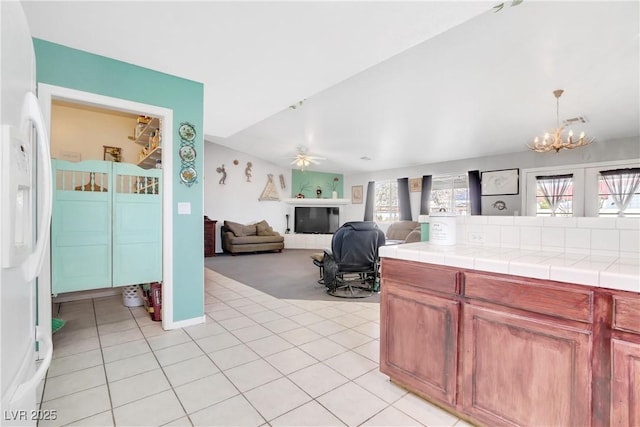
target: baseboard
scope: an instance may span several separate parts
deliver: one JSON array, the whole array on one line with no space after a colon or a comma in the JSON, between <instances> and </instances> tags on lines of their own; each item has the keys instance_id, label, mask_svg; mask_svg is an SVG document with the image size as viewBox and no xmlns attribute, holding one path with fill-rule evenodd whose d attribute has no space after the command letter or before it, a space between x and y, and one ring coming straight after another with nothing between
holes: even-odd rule
<instances>
[{"instance_id":1,"label":"baseboard","mask_svg":"<svg viewBox=\"0 0 640 427\"><path fill-rule=\"evenodd\" d=\"M56 296L52 296L52 303L59 303L75 301L96 298L106 297L118 295L122 295L122 288L106 288L104 289L98 289L57 294Z\"/></svg>"},{"instance_id":2,"label":"baseboard","mask_svg":"<svg viewBox=\"0 0 640 427\"><path fill-rule=\"evenodd\" d=\"M202 316L183 320L175 322L163 322L163 329L168 330L177 329L195 325L201 324L206 322L206 316L204 315Z\"/></svg>"}]
</instances>

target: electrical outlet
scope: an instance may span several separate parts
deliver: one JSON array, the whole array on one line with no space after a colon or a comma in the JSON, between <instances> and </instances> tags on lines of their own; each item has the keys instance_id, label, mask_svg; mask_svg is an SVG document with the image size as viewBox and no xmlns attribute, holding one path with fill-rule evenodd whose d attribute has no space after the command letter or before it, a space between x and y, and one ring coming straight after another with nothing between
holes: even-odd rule
<instances>
[{"instance_id":1,"label":"electrical outlet","mask_svg":"<svg viewBox=\"0 0 640 427\"><path fill-rule=\"evenodd\" d=\"M471 243L484 243L484 233L478 232L470 232L468 236L468 241Z\"/></svg>"}]
</instances>

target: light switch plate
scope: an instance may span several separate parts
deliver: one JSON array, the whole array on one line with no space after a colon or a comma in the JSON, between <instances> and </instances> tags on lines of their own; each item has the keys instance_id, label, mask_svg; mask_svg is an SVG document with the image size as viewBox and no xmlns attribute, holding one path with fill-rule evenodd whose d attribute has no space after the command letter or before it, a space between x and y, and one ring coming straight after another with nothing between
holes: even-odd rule
<instances>
[{"instance_id":1,"label":"light switch plate","mask_svg":"<svg viewBox=\"0 0 640 427\"><path fill-rule=\"evenodd\" d=\"M191 213L191 203L189 202L179 202L178 205L178 214L181 215L190 215Z\"/></svg>"}]
</instances>

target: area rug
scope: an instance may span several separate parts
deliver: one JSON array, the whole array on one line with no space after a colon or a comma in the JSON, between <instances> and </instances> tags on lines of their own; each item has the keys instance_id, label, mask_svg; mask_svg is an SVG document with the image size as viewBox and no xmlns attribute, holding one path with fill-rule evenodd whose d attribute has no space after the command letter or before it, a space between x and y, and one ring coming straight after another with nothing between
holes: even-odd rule
<instances>
[{"instance_id":1,"label":"area rug","mask_svg":"<svg viewBox=\"0 0 640 427\"><path fill-rule=\"evenodd\" d=\"M336 300L338 299L327 294L325 286L317 283L319 278L319 269L312 262L311 255L321 250L285 249L281 253L271 252L232 255L226 254L218 254L214 257L205 258L205 267L275 297L283 299ZM379 295L375 294L370 297L352 300L362 302L379 302Z\"/></svg>"}]
</instances>

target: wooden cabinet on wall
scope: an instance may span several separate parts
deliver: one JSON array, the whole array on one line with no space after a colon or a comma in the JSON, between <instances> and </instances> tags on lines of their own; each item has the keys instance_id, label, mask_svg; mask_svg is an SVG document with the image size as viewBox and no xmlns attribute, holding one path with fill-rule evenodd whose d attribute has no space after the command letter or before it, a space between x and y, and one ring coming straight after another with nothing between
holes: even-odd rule
<instances>
[{"instance_id":1,"label":"wooden cabinet on wall","mask_svg":"<svg viewBox=\"0 0 640 427\"><path fill-rule=\"evenodd\" d=\"M415 262L384 258L382 264L381 329L381 370L396 382L457 414L481 425L504 426L524 425L601 426L607 425L640 426L640 394L635 391L640 381L640 294L606 290L585 286L459 269Z\"/></svg>"},{"instance_id":2,"label":"wooden cabinet on wall","mask_svg":"<svg viewBox=\"0 0 640 427\"><path fill-rule=\"evenodd\" d=\"M215 256L216 227L217 220L211 220L205 216L204 219L204 257L210 257Z\"/></svg>"}]
</instances>

